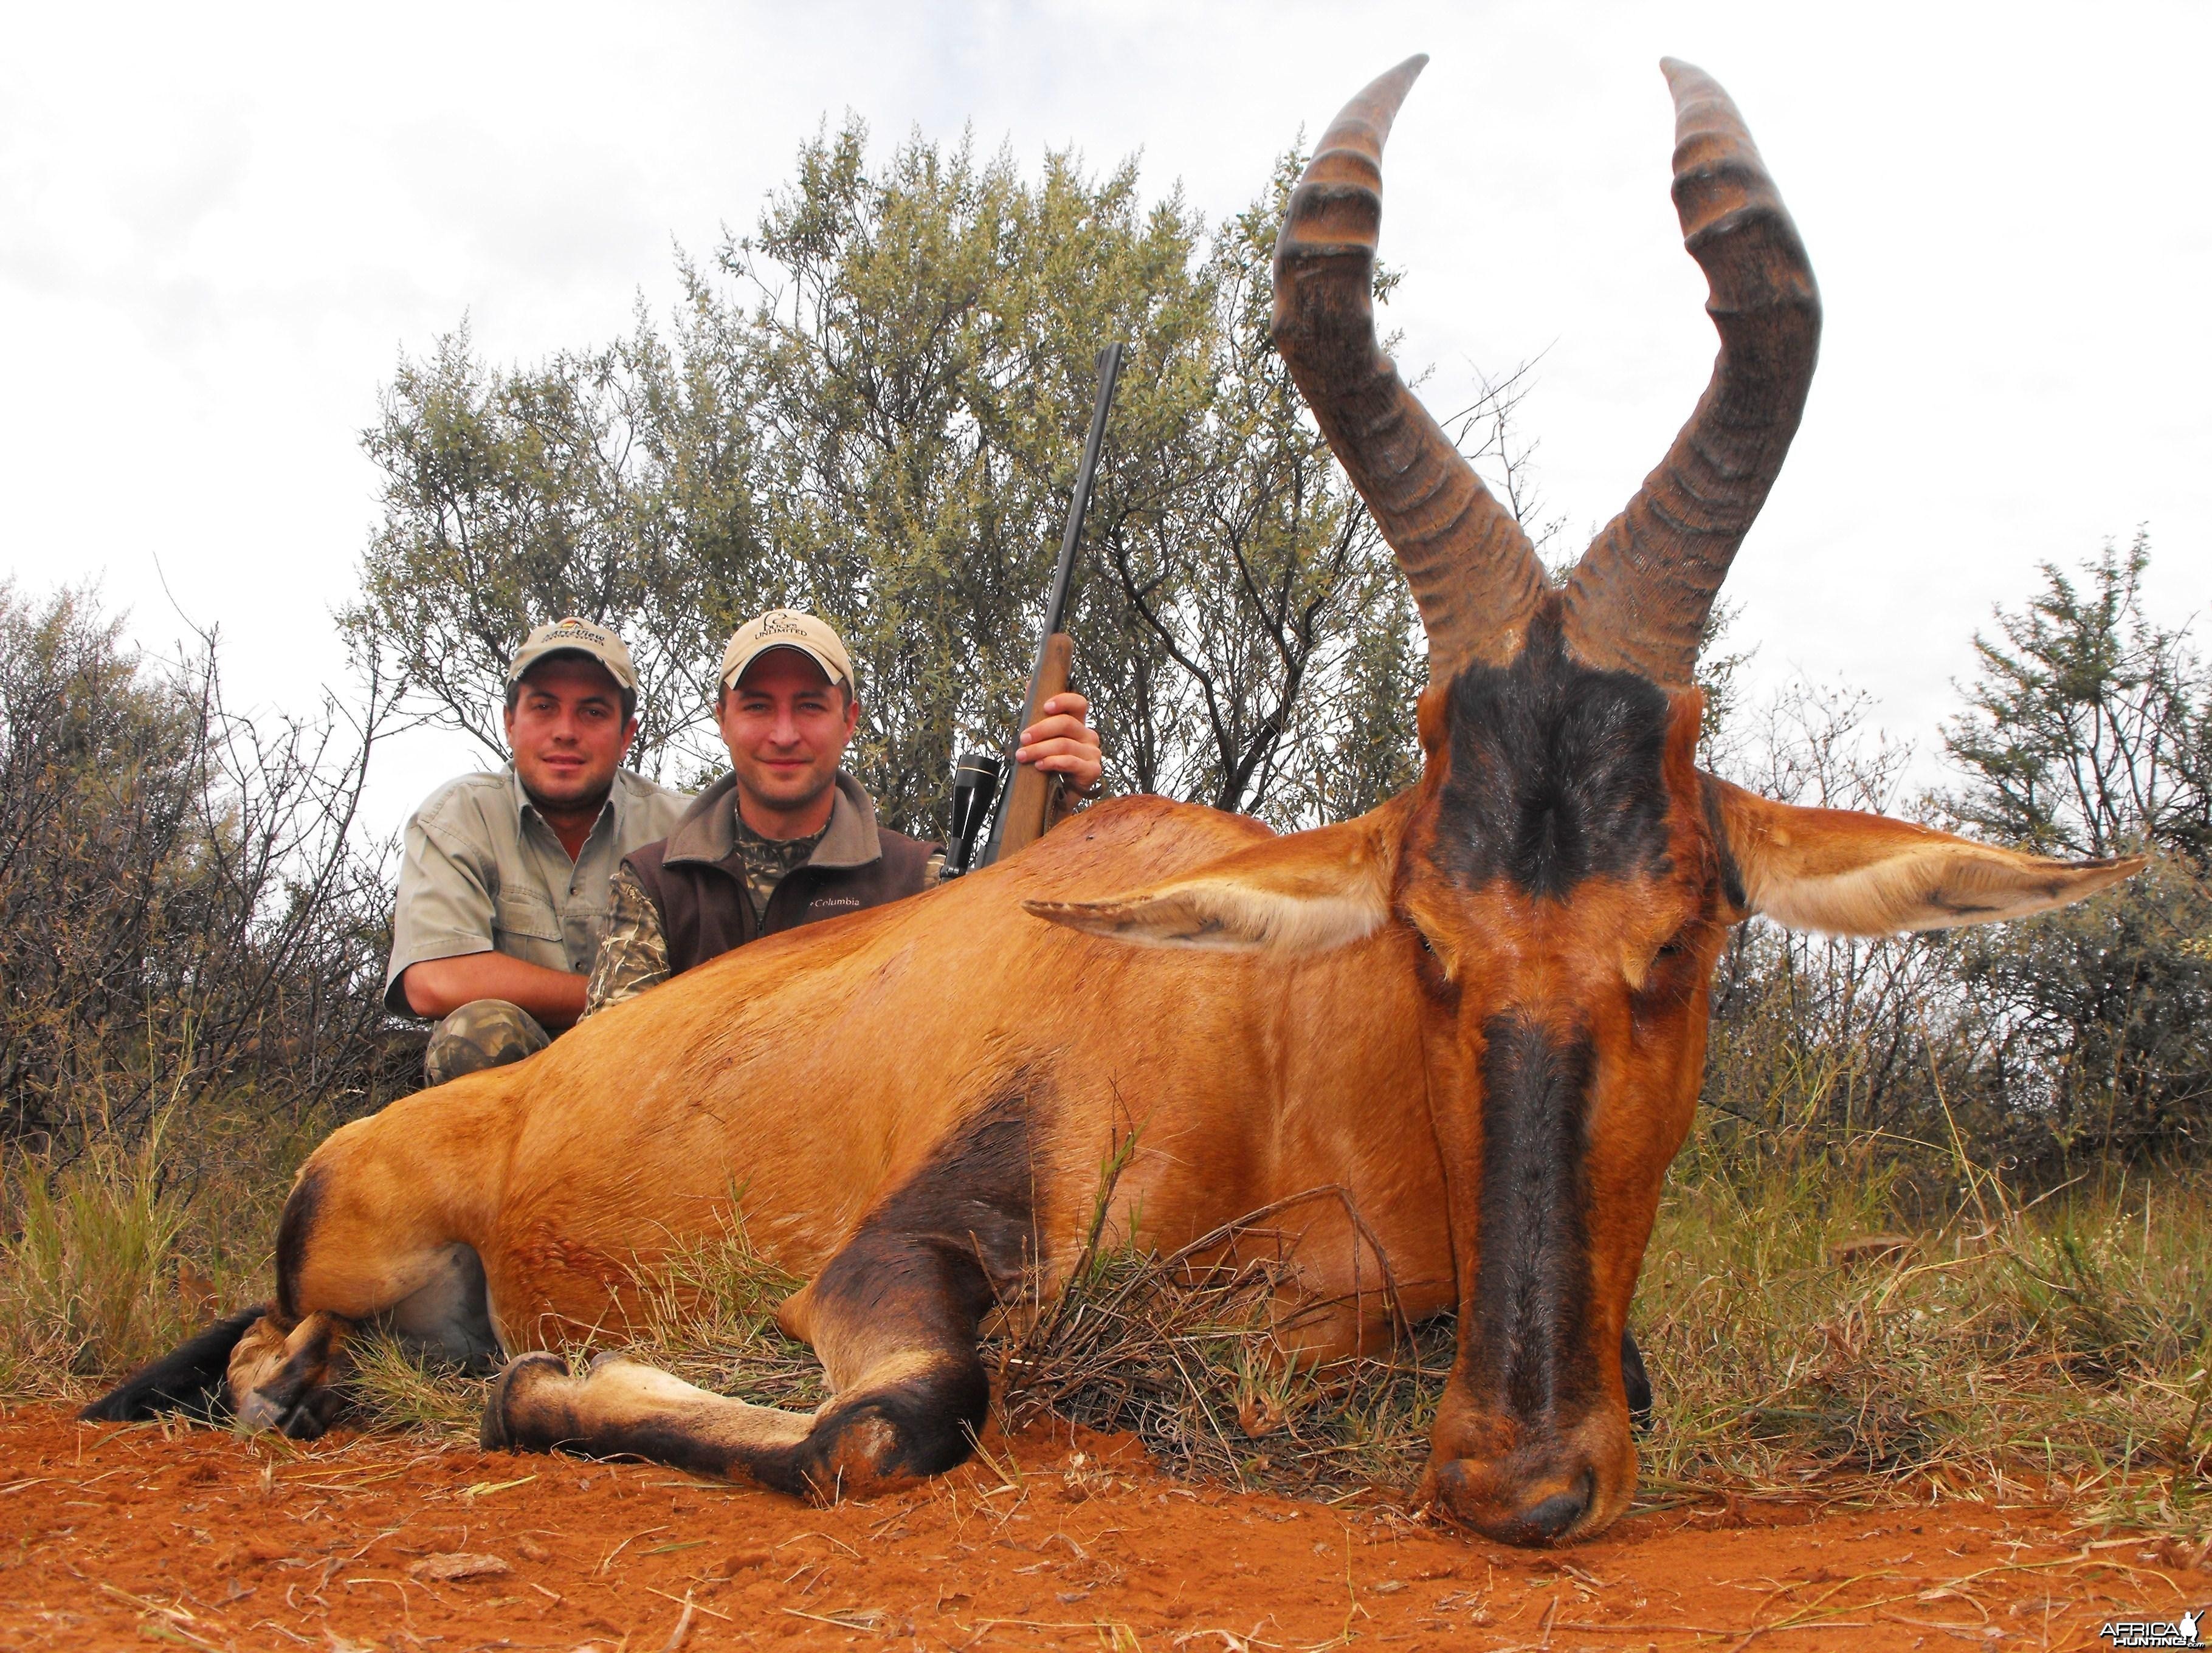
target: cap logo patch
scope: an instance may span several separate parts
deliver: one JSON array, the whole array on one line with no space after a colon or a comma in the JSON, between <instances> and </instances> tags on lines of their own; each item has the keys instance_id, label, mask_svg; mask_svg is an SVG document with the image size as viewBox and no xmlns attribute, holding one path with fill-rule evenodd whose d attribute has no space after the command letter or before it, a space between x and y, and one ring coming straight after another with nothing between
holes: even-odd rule
<instances>
[{"instance_id":1,"label":"cap logo patch","mask_svg":"<svg viewBox=\"0 0 2212 1653\"><path fill-rule=\"evenodd\" d=\"M518 683L527 671L549 654L578 651L596 659L626 692L635 695L638 686L635 666L625 645L612 630L572 615L532 629L509 665L508 684Z\"/></svg>"},{"instance_id":2,"label":"cap logo patch","mask_svg":"<svg viewBox=\"0 0 2212 1653\"><path fill-rule=\"evenodd\" d=\"M833 682L843 683L849 690L853 682L850 656L835 629L818 617L801 611L775 609L744 622L731 635L723 653L720 681L725 688L738 681L757 657L774 649L793 648L811 658Z\"/></svg>"}]
</instances>

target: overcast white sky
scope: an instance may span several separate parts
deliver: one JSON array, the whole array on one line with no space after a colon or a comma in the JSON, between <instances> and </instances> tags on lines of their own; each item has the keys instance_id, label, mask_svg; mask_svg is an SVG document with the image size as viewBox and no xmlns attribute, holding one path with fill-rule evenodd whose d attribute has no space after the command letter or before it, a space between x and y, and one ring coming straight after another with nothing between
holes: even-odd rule
<instances>
[{"instance_id":1,"label":"overcast white sky","mask_svg":"<svg viewBox=\"0 0 2212 1653\"><path fill-rule=\"evenodd\" d=\"M467 317L492 358L527 360L622 331L639 294L657 310L672 301L672 252L750 226L805 136L853 109L886 145L908 131L1010 144L1024 163L1071 143L1100 167L1139 150L1149 193L1176 181L1213 217L1248 202L1280 149L1405 54L1431 53L1389 150L1383 257L1411 273L1389 314L1441 412L1462 401L1474 375L1543 355L1523 415L1550 506L1583 531L1612 514L1662 453L1705 382L1714 342L1667 195L1672 116L1656 59L1682 55L1717 76L1743 109L1809 246L1826 301L1822 366L1792 459L1729 585L1764 681L1799 672L1875 690L1886 726L1929 745L1993 603L2018 603L2043 560L2072 562L2148 525L2156 609L2179 620L2212 593L2212 5L1261 3L467 5L11 9L0 80L0 483L7 571L32 593L93 577L152 646L180 629L155 568L193 618L221 621L240 699L299 707L343 669L329 611L347 595L374 520L375 474L356 444L393 365ZM413 736L383 763L372 813L383 829L473 751L454 737Z\"/></svg>"}]
</instances>

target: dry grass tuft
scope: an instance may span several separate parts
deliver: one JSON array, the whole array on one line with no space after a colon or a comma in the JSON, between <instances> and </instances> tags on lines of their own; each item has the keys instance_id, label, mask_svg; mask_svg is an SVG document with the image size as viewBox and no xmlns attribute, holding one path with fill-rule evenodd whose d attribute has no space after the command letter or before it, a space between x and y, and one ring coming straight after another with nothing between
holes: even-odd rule
<instances>
[{"instance_id":1,"label":"dry grass tuft","mask_svg":"<svg viewBox=\"0 0 2212 1653\"><path fill-rule=\"evenodd\" d=\"M6 1218L0 1262L7 1289L0 1296L0 1383L14 1390L46 1378L87 1375L149 1358L179 1331L179 1317L161 1286L185 1213L159 1174L163 1126L158 1120L134 1152L111 1139L101 1141L76 1163L61 1167L27 1157L0 1183L0 1212Z\"/></svg>"},{"instance_id":2,"label":"dry grass tuft","mask_svg":"<svg viewBox=\"0 0 2212 1653\"><path fill-rule=\"evenodd\" d=\"M1401 1485L1417 1469L1453 1347L1448 1326L1406 1328L1392 1358L1316 1364L1297 1353L1300 1322L1338 1305L1302 1296L1293 1235L1278 1225L1295 1207L1316 1201L1339 1201L1358 1232L1367 1227L1345 1191L1330 1187L1285 1200L1223 1226L1165 1256L1104 1243L1106 1204L1127 1154L1108 1164L1085 1248L1059 1294L1044 1301L1032 1283L1028 1299L1001 1318L1024 1328L997 1339L986 1355L995 1364L1000 1422L1015 1431L1048 1413L1097 1429L1136 1432L1156 1458L1178 1473L1234 1485L1328 1498L1373 1485ZM1379 1268L1376 1289L1396 1308L1396 1285Z\"/></svg>"},{"instance_id":3,"label":"dry grass tuft","mask_svg":"<svg viewBox=\"0 0 2212 1653\"><path fill-rule=\"evenodd\" d=\"M471 1443L477 1439L488 1383L451 1366L425 1361L390 1334L380 1332L356 1339L348 1347L354 1366L348 1382L349 1423L377 1433L423 1432L439 1439Z\"/></svg>"},{"instance_id":4,"label":"dry grass tuft","mask_svg":"<svg viewBox=\"0 0 2212 1653\"><path fill-rule=\"evenodd\" d=\"M735 1215L720 1233L684 1243L634 1275L644 1312L626 1352L698 1385L765 1406L810 1410L829 1397L820 1368L810 1347L784 1336L773 1317L776 1306L805 1282L764 1257L752 1243L743 1220L741 1200L733 1195Z\"/></svg>"}]
</instances>

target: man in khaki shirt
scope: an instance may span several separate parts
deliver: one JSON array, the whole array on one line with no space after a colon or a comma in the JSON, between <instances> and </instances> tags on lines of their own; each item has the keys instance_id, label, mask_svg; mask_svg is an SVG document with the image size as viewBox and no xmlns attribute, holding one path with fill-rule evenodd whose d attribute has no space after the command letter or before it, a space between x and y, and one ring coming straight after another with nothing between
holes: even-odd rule
<instances>
[{"instance_id":1,"label":"man in khaki shirt","mask_svg":"<svg viewBox=\"0 0 2212 1653\"><path fill-rule=\"evenodd\" d=\"M510 667L504 723L513 761L501 771L463 776L435 791L407 823L386 995L387 1009L436 1019L425 1063L431 1085L534 1053L580 1016L595 948L609 915L609 880L627 854L669 834L689 800L619 767L635 733L636 678L628 649L611 630L570 617L534 629Z\"/></svg>"}]
</instances>

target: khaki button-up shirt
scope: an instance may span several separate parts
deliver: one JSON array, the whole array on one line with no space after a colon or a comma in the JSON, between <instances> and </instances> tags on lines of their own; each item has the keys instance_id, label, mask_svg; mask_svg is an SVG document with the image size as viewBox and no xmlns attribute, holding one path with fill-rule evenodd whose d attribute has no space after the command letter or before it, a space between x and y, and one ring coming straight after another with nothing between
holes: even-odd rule
<instances>
[{"instance_id":1,"label":"khaki button-up shirt","mask_svg":"<svg viewBox=\"0 0 2212 1653\"><path fill-rule=\"evenodd\" d=\"M511 764L500 771L465 775L434 792L407 822L384 1001L394 1013L410 1014L399 977L414 963L492 951L568 974L588 975L610 910L609 880L629 853L669 835L690 799L627 771L618 771L605 808L573 864L550 826L532 804Z\"/></svg>"}]
</instances>

